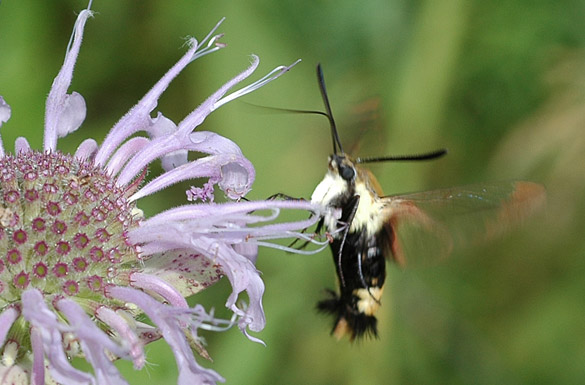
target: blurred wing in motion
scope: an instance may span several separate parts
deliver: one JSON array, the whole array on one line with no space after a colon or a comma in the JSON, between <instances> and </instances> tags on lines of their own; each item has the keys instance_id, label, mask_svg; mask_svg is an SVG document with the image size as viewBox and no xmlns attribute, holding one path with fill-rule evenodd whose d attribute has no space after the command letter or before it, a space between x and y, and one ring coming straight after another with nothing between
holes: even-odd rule
<instances>
[{"instance_id":1,"label":"blurred wing in motion","mask_svg":"<svg viewBox=\"0 0 585 385\"><path fill-rule=\"evenodd\" d=\"M393 196L380 198L386 203L383 216L390 219L386 222L386 232L391 235L390 248L395 261L402 266L431 264L449 255L454 249L459 250L471 246L476 246L499 237L521 224L524 220L544 206L546 199L546 193L544 187L536 183L518 181L487 183Z\"/></svg>"}]
</instances>

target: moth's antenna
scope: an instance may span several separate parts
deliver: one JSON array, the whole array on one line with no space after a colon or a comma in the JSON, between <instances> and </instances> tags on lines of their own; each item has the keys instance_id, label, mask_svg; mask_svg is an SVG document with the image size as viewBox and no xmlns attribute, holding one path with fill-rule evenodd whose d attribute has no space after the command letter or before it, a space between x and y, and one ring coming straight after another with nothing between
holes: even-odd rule
<instances>
[{"instance_id":1,"label":"moth's antenna","mask_svg":"<svg viewBox=\"0 0 585 385\"><path fill-rule=\"evenodd\" d=\"M447 149L440 149L435 151L427 153L411 155L404 155L390 156L380 157L356 158L355 162L360 164L363 163L369 163L391 161L420 161L431 160L439 158L447 154Z\"/></svg>"},{"instance_id":2,"label":"moth's antenna","mask_svg":"<svg viewBox=\"0 0 585 385\"><path fill-rule=\"evenodd\" d=\"M266 106L259 105L245 101L239 101L240 104L245 104L252 107L266 111L270 111L274 113L294 113L303 114L320 115L324 116L328 118L327 113L321 111L315 110L309 110L293 109L276 107Z\"/></svg>"},{"instance_id":3,"label":"moth's antenna","mask_svg":"<svg viewBox=\"0 0 585 385\"><path fill-rule=\"evenodd\" d=\"M333 116L327 94L324 78L322 70L320 63L317 66L317 74L319 86L326 111L326 115L330 123L332 137L333 147L333 153L336 154L338 153L337 149L339 148L339 152L344 153L338 134Z\"/></svg>"}]
</instances>

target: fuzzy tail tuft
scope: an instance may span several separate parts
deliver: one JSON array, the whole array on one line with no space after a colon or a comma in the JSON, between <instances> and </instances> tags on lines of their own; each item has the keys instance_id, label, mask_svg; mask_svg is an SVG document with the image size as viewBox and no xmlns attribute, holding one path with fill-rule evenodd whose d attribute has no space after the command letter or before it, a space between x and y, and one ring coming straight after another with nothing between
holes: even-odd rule
<instances>
[{"instance_id":1,"label":"fuzzy tail tuft","mask_svg":"<svg viewBox=\"0 0 585 385\"><path fill-rule=\"evenodd\" d=\"M318 302L317 307L318 311L324 313L333 315L336 318L331 332L338 340L347 335L351 341L355 340L359 340L365 337L371 337L378 338L377 327L377 319L373 316L369 316L359 311L356 304L351 301L341 297L332 290L327 290L329 298Z\"/></svg>"}]
</instances>

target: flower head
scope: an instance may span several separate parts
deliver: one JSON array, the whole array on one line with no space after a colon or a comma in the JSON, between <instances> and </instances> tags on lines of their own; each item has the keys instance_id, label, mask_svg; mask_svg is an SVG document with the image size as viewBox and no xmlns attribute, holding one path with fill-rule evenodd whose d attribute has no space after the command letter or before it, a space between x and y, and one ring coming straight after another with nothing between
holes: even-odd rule
<instances>
[{"instance_id":1,"label":"flower head","mask_svg":"<svg viewBox=\"0 0 585 385\"><path fill-rule=\"evenodd\" d=\"M144 345L161 337L171 346L177 362L180 384L213 383L224 380L216 372L199 366L192 351L207 355L198 334L199 329L220 331L236 323L249 339L248 331L261 331L266 323L261 303L264 287L254 263L260 246L283 247L272 244L268 240L286 237L304 237L298 230L308 227L318 219L321 209L307 202L283 201L238 202L250 189L255 176L254 169L235 143L212 132L195 131L210 113L229 101L253 91L288 71L290 67L278 67L263 78L228 95L230 90L251 75L258 65L258 58L253 55L251 65L224 85L177 124L158 112L152 116L159 98L175 77L192 61L224 47L216 30L219 24L200 42L191 39L186 53L111 130L100 146L92 139L84 140L73 155L61 153L57 148L58 140L79 128L86 117L85 99L77 92L68 93L86 22L92 14L88 8L79 14L63 65L51 88L46 104L43 151L33 150L24 137L16 140L14 153L7 152L0 140L0 334L1 357L0 374L2 382L43 384L47 380L70 384L126 384L111 361L119 358L131 360L137 370L145 365ZM202 187L192 187L187 193L187 200L205 203L189 203L145 219L139 207L139 200L178 182L196 178L208 178ZM189 307L185 299L219 280L224 275L234 288L225 305L235 313L231 321L218 319L200 306ZM313 215L307 220L289 223L273 223L282 209L309 210ZM73 368L67 357L82 356L94 367L93 374ZM160 158L165 172L143 184L149 164ZM0 127L10 119L11 108L0 95ZM213 204L214 185L236 202ZM247 305L237 304L238 296L245 290L250 301ZM188 161L188 152L208 154L192 161ZM142 312L151 320L148 324L135 319Z\"/></svg>"}]
</instances>

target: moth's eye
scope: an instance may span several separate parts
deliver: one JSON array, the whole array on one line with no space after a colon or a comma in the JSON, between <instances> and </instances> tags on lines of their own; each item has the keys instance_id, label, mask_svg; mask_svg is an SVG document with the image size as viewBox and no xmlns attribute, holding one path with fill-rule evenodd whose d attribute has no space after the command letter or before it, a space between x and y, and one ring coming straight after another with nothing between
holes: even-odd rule
<instances>
[{"instance_id":1,"label":"moth's eye","mask_svg":"<svg viewBox=\"0 0 585 385\"><path fill-rule=\"evenodd\" d=\"M355 175L355 171L352 167L342 166L340 168L340 174L343 179L347 181L351 181L354 177Z\"/></svg>"}]
</instances>

